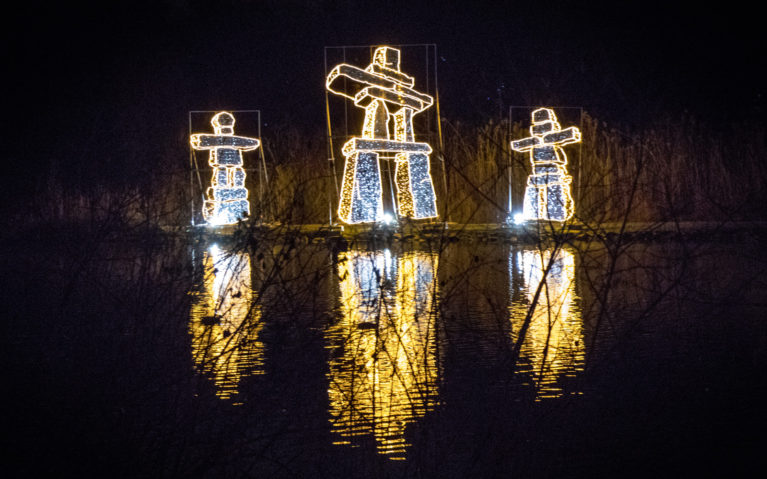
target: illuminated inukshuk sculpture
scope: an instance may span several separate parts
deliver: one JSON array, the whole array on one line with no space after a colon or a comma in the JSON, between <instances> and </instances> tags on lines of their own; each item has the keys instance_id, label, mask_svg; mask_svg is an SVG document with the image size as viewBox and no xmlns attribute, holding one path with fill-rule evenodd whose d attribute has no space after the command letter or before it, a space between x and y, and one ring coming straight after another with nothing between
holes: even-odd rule
<instances>
[{"instance_id":1,"label":"illuminated inukshuk sculpture","mask_svg":"<svg viewBox=\"0 0 767 479\"><path fill-rule=\"evenodd\" d=\"M214 134L195 134L191 136L191 145L195 150L209 150L209 165L213 167L211 185L206 192L206 199L203 206L203 216L208 223L212 225L233 224L242 219L246 218L250 213L248 198L248 192L245 186L245 180L246 174L243 168L243 161L242 152L258 149L260 143L258 139L239 136L234 136L234 116L227 112L219 112L212 118L211 123L214 128Z\"/></svg>"},{"instance_id":2,"label":"illuminated inukshuk sculpture","mask_svg":"<svg viewBox=\"0 0 767 479\"><path fill-rule=\"evenodd\" d=\"M380 47L375 50L372 63L364 69L346 64L337 65L328 75L326 86L329 91L353 100L355 105L366 110L361 137L355 137L344 144L342 151L346 158L338 211L339 216L345 223L364 223L381 221L383 217L382 191L379 158L392 158L396 161L395 178L397 189L397 207L399 216L421 219L437 216L436 200L430 172L429 155L432 150L429 144L415 141L413 130L413 117L431 106L434 99L430 96L413 90L414 78L400 72L400 51L390 47ZM390 118L394 120L392 136L389 128ZM343 89L347 85L351 86L351 91Z\"/></svg>"},{"instance_id":3,"label":"illuminated inukshuk sculpture","mask_svg":"<svg viewBox=\"0 0 767 479\"><path fill-rule=\"evenodd\" d=\"M579 128L572 127L562 130L553 109L541 108L532 112L531 137L511 142L511 146L514 151L525 152L529 151L533 172L528 178L524 201L523 212L524 219L537 220L565 221L572 217L574 210L574 203L569 189L573 178L566 171L567 158L561 147L568 144L579 142L581 138Z\"/></svg>"}]
</instances>

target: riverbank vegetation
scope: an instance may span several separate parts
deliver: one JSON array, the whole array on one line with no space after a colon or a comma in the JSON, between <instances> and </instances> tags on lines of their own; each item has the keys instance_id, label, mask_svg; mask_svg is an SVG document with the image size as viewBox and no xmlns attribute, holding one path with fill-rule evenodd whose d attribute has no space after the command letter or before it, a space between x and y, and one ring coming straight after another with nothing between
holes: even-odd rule
<instances>
[{"instance_id":1,"label":"riverbank vegetation","mask_svg":"<svg viewBox=\"0 0 767 479\"><path fill-rule=\"evenodd\" d=\"M715 129L690 116L668 117L643 130L630 132L615 128L586 113L581 116L582 143L566 147L576 206L576 220L589 224L619 221L647 222L670 221L743 221L764 219L767 200L767 137L763 126L755 123L726 125ZM4 208L15 226L45 223L185 226L193 214L199 215L200 200L210 180L206 157L195 158L201 172L190 177L189 151L185 136L181 135L159 152L124 144L118 155L88 167L68 168L68 159L55 159L39 172L34 193L13 198ZM489 121L480 125L443 120L443 148L435 144L431 159L432 173L442 219L459 224L505 223L509 215L509 197L512 211L519 211L530 166L528 155L510 152L510 140L528 136L528 122ZM322 132L307 135L292 127L271 126L262 132L266 174L260 169L257 155L245 156L251 166L248 179L253 216L267 223L298 224L328 224L336 221L337 191L343 169L343 157L336 151L334 161L328 160L327 142ZM385 195L390 195L387 171L394 166L382 161Z\"/></svg>"}]
</instances>

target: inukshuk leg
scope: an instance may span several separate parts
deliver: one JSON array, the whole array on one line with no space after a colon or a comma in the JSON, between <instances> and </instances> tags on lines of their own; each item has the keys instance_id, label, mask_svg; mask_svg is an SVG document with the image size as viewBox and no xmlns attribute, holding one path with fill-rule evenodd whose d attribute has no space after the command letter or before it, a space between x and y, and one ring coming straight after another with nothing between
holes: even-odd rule
<instances>
[{"instance_id":1,"label":"inukshuk leg","mask_svg":"<svg viewBox=\"0 0 767 479\"><path fill-rule=\"evenodd\" d=\"M399 212L401 216L417 219L436 217L437 213L435 194L430 174L429 159L428 155L421 153L401 153L396 156L396 169L395 174L398 193Z\"/></svg>"},{"instance_id":2,"label":"inukshuk leg","mask_svg":"<svg viewBox=\"0 0 767 479\"><path fill-rule=\"evenodd\" d=\"M548 219L556 221L565 221L572 216L572 205L573 201L570 191L570 184L573 178L567 174L566 170L562 167L556 166L556 173L549 175L546 191L547 202L546 203L546 214Z\"/></svg>"},{"instance_id":3,"label":"inukshuk leg","mask_svg":"<svg viewBox=\"0 0 767 479\"><path fill-rule=\"evenodd\" d=\"M371 152L355 152L347 156L342 183L341 196L339 207L339 217L347 223L374 222L383 216L381 197L382 192L378 159L378 154Z\"/></svg>"},{"instance_id":4,"label":"inukshuk leg","mask_svg":"<svg viewBox=\"0 0 767 479\"><path fill-rule=\"evenodd\" d=\"M212 187L208 189L204 212L207 221L213 218L222 223L234 223L250 214L249 203L247 199L248 193L244 184L245 174L242 168L242 155L237 149L219 148L212 157L210 162L214 164Z\"/></svg>"},{"instance_id":5,"label":"inukshuk leg","mask_svg":"<svg viewBox=\"0 0 767 479\"><path fill-rule=\"evenodd\" d=\"M543 194L545 195L545 191L541 194L541 189L534 183L534 177L529 175L527 185L525 190L525 194L523 206L523 216L527 219L540 219L539 208L539 204L545 203L545 196L541 199L540 195Z\"/></svg>"},{"instance_id":6,"label":"inukshuk leg","mask_svg":"<svg viewBox=\"0 0 767 479\"><path fill-rule=\"evenodd\" d=\"M207 189L206 195L207 199L204 203L203 215L206 221L209 221L217 217L218 209L218 203L215 199L215 190L219 188L225 188L228 184L228 168L224 167L215 167L214 165L212 177L212 186Z\"/></svg>"},{"instance_id":7,"label":"inukshuk leg","mask_svg":"<svg viewBox=\"0 0 767 479\"><path fill-rule=\"evenodd\" d=\"M250 215L250 209L248 200L248 192L245 186L245 172L243 168L239 167L229 167L227 172L228 180L228 188L219 190L219 197L222 202L222 209L226 210L230 220L238 220L246 217Z\"/></svg>"},{"instance_id":8,"label":"inukshuk leg","mask_svg":"<svg viewBox=\"0 0 767 479\"><path fill-rule=\"evenodd\" d=\"M435 194L430 174L429 157L422 153L398 153L396 157L396 166L395 175L398 194L398 207L400 216L418 219L437 217L436 201ZM405 142L414 142L414 135L412 129L412 110L408 108L402 108L393 116L395 120L395 140Z\"/></svg>"},{"instance_id":9,"label":"inukshuk leg","mask_svg":"<svg viewBox=\"0 0 767 479\"><path fill-rule=\"evenodd\" d=\"M380 220L383 216L381 176L377 153L368 151L351 151L346 153L346 159L342 184L341 197L339 201L339 218L348 223L373 222ZM388 119L388 112L385 105L382 101L375 101L366 107L366 112L362 134L363 138L377 138L388 139L387 123Z\"/></svg>"},{"instance_id":10,"label":"inukshuk leg","mask_svg":"<svg viewBox=\"0 0 767 479\"><path fill-rule=\"evenodd\" d=\"M534 172L529 178L529 184L534 186L537 199L536 204L535 218L541 220L556 220L557 212L559 208L557 206L559 189L553 189L549 188L558 181L559 177L557 173L558 169L554 164L536 164L534 167Z\"/></svg>"}]
</instances>

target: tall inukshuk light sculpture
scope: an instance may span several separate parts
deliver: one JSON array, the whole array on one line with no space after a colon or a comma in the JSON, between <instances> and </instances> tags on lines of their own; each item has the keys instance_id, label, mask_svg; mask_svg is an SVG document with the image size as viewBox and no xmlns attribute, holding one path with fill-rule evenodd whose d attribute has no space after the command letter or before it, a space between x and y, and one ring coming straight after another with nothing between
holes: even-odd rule
<instances>
[{"instance_id":1,"label":"tall inukshuk light sculpture","mask_svg":"<svg viewBox=\"0 0 767 479\"><path fill-rule=\"evenodd\" d=\"M260 143L258 139L239 136L234 136L234 116L227 112L219 112L212 118L211 123L214 129L214 134L195 134L191 135L190 143L195 150L209 150L209 165L213 167L211 186L207 190L202 212L207 223L211 225L233 224L247 217L250 212L247 189L245 187L245 180L246 174L243 168L243 161L242 152L258 149Z\"/></svg>"},{"instance_id":2,"label":"tall inukshuk light sculpture","mask_svg":"<svg viewBox=\"0 0 767 479\"><path fill-rule=\"evenodd\" d=\"M528 178L525 194L523 210L523 219L530 220L566 221L571 218L574 212L574 204L570 190L572 179L566 170L567 158L561 146L581 141L580 129L573 127L562 130L553 109L541 108L532 112L531 137L511 142L512 150L520 152L529 152L532 165L532 173Z\"/></svg>"},{"instance_id":3,"label":"tall inukshuk light sculpture","mask_svg":"<svg viewBox=\"0 0 767 479\"><path fill-rule=\"evenodd\" d=\"M379 162L380 158L394 159L396 163L395 178L397 189L397 209L399 216L421 219L436 217L437 213L435 194L430 173L429 156L432 150L429 144L415 141L413 130L413 117L433 105L433 97L413 90L414 78L400 72L400 50L389 47L380 47L375 50L372 63L364 69L346 64L337 65L328 75L326 86L329 91L352 100L356 106L366 109L361 137L355 137L345 143L342 150L346 159L339 202L338 214L341 220L347 223L369 223L383 220L382 186Z\"/></svg>"}]
</instances>

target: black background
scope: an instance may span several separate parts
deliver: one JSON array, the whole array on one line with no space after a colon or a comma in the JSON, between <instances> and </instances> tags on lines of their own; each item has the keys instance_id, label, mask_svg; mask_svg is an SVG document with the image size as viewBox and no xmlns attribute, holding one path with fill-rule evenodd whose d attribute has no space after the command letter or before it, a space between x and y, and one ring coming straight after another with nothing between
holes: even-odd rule
<instances>
[{"instance_id":1,"label":"black background","mask_svg":"<svg viewBox=\"0 0 767 479\"><path fill-rule=\"evenodd\" d=\"M715 127L745 121L764 122L765 54L759 19L748 7L731 2L714 7L644 2L389 2L311 1L307 2L257 1L200 2L177 0L149 2L104 2L97 4L22 4L20 12L3 14L6 55L5 93L6 174L14 174L17 189L33 183L28 167L46 167L55 159L60 168L93 176L95 181L113 178L136 180L132 175L162 161L185 161L188 110L260 109L266 126L262 135L269 136L268 124L291 124L310 134L324 129L324 46L435 43L438 49L441 116L477 123L507 115L509 105L578 106L611 125L626 129L650 127L659 117L689 114Z\"/></svg>"}]
</instances>

